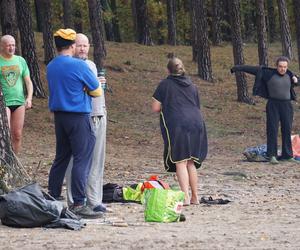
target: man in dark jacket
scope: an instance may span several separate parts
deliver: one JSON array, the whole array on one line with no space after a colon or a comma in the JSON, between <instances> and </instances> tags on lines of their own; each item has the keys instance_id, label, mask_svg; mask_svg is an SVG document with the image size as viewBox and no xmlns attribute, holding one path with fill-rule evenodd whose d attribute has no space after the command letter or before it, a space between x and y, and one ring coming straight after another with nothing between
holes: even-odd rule
<instances>
[{"instance_id":1,"label":"man in dark jacket","mask_svg":"<svg viewBox=\"0 0 300 250\"><path fill-rule=\"evenodd\" d=\"M282 160L286 160L290 162L297 162L293 157L291 139L291 135L293 116L293 108L290 100L296 100L296 96L293 87L297 84L298 80L296 76L292 72L288 70L288 65L289 61L287 57L282 56L276 59L276 69L263 66L259 66L237 65L232 68L230 72L242 71L256 76L253 91L253 95L257 95L267 99L266 111L267 117L267 153L271 164L278 164L277 153L277 140L279 124L280 121L282 136L282 154L280 158Z\"/></svg>"}]
</instances>

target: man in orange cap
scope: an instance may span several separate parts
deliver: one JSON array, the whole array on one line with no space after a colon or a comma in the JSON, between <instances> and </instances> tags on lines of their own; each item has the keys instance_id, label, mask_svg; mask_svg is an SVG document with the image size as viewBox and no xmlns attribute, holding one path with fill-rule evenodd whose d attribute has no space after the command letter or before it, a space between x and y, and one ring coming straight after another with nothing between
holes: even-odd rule
<instances>
[{"instance_id":1,"label":"man in orange cap","mask_svg":"<svg viewBox=\"0 0 300 250\"><path fill-rule=\"evenodd\" d=\"M101 96L102 90L95 75L84 61L73 57L75 53L75 44L76 32L71 29L60 29L54 35L58 56L51 61L47 67L47 77L49 89L49 108L54 114L56 141L56 155L52 166L49 175L48 189L50 194L55 198L59 198L61 195L63 181L70 158L73 156L73 162L71 186L72 186L72 196L74 203L71 209L75 214L85 218L96 218L102 216L102 212L96 212L86 205L86 184L90 169L92 157L95 141L95 137L90 124L90 113L92 109L91 100L91 96Z\"/></svg>"}]
</instances>

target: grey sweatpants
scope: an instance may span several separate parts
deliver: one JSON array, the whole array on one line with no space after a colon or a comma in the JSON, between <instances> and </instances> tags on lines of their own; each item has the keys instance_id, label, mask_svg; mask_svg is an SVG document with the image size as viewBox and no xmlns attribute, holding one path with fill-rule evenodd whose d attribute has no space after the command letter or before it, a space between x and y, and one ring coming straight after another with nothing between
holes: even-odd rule
<instances>
[{"instance_id":1,"label":"grey sweatpants","mask_svg":"<svg viewBox=\"0 0 300 250\"><path fill-rule=\"evenodd\" d=\"M96 116L92 118L92 122L93 128L96 138L96 140L93 155L92 163L88 177L86 188L86 196L87 200L86 204L92 207L102 204L103 192L103 176L105 160L106 142L106 136L107 118L105 114L104 116L100 117ZM73 199L71 189L71 177L72 179L71 173L73 165L73 157L70 161L66 174L67 198L69 206L73 204Z\"/></svg>"}]
</instances>

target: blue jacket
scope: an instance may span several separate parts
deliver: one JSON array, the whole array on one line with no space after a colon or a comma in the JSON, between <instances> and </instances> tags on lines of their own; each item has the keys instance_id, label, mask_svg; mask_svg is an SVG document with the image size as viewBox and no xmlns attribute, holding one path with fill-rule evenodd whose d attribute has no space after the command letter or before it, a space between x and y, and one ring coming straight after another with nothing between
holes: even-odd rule
<instances>
[{"instance_id":1,"label":"blue jacket","mask_svg":"<svg viewBox=\"0 0 300 250\"><path fill-rule=\"evenodd\" d=\"M90 113L92 109L91 101L91 97L86 93L85 89L92 91L98 88L99 84L97 79L95 75L88 66L86 62L80 59L75 58L68 56L59 55L50 62L47 67L47 78L49 90L49 108L52 112L57 111L71 112L80 113Z\"/></svg>"}]
</instances>

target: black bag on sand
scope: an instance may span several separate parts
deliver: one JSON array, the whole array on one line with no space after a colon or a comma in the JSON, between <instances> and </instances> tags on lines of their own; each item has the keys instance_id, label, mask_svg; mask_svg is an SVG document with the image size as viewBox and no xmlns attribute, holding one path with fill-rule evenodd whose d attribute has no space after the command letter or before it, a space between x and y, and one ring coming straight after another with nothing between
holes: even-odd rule
<instances>
[{"instance_id":1,"label":"black bag on sand","mask_svg":"<svg viewBox=\"0 0 300 250\"><path fill-rule=\"evenodd\" d=\"M113 183L108 183L104 185L103 186L103 201L104 203L119 202L127 202L127 201L123 199L123 188L117 184Z\"/></svg>"},{"instance_id":2,"label":"black bag on sand","mask_svg":"<svg viewBox=\"0 0 300 250\"><path fill-rule=\"evenodd\" d=\"M84 226L83 223L79 222L79 218L64 208L63 203L55 200L47 200L44 195L40 187L37 183L33 183L0 196L0 218L3 225L14 227L23 227L27 228L44 226L53 224L53 227L62 227L75 230L79 230ZM67 217L67 220L63 219Z\"/></svg>"}]
</instances>

